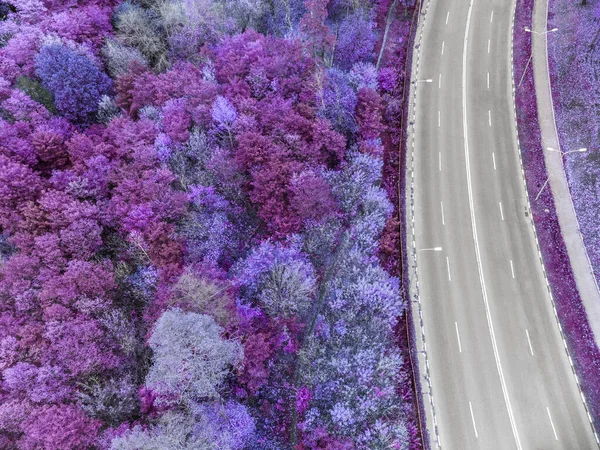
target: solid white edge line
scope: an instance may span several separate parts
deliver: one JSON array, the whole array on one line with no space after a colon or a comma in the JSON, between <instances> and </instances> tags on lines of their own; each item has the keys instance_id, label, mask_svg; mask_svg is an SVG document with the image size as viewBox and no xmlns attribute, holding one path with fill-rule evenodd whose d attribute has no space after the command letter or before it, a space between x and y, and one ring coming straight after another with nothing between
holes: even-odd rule
<instances>
[{"instance_id":1,"label":"solid white edge line","mask_svg":"<svg viewBox=\"0 0 600 450\"><path fill-rule=\"evenodd\" d=\"M506 220L504 218L503 210L502 205L502 204L503 203L499 202L499 207L502 221Z\"/></svg>"},{"instance_id":2,"label":"solid white edge line","mask_svg":"<svg viewBox=\"0 0 600 450\"><path fill-rule=\"evenodd\" d=\"M554 424L552 420L551 414L549 408L550 407L546 407L548 416L550 421L555 438L555 440L559 441Z\"/></svg>"},{"instance_id":3,"label":"solid white edge line","mask_svg":"<svg viewBox=\"0 0 600 450\"><path fill-rule=\"evenodd\" d=\"M467 58L467 49L469 30L473 4L473 0L469 0L469 5L464 39L462 69L462 100L465 159L469 202L472 229L481 288L484 301L487 321L492 343L494 355L504 398L508 412L512 430L518 449L522 450L522 448L517 429L504 376L496 341L483 272L477 234L472 186L470 168L468 137L467 102L466 98Z\"/></svg>"},{"instance_id":4,"label":"solid white edge line","mask_svg":"<svg viewBox=\"0 0 600 450\"><path fill-rule=\"evenodd\" d=\"M441 211L442 225L445 225L445 218L444 214L443 201L440 201L441 207Z\"/></svg>"},{"instance_id":5,"label":"solid white edge line","mask_svg":"<svg viewBox=\"0 0 600 450\"><path fill-rule=\"evenodd\" d=\"M455 327L457 338L459 350L459 353L462 353L462 349L461 344L459 332L457 323L455 320Z\"/></svg>"},{"instance_id":6,"label":"solid white edge line","mask_svg":"<svg viewBox=\"0 0 600 450\"><path fill-rule=\"evenodd\" d=\"M527 329L525 329L527 338L530 351L531 355L533 356L534 354L530 337L529 333Z\"/></svg>"},{"instance_id":7,"label":"solid white edge line","mask_svg":"<svg viewBox=\"0 0 600 450\"><path fill-rule=\"evenodd\" d=\"M510 264L511 274L513 279L515 279L515 275L513 263L512 259L508 261L510 262Z\"/></svg>"},{"instance_id":8,"label":"solid white edge line","mask_svg":"<svg viewBox=\"0 0 600 450\"><path fill-rule=\"evenodd\" d=\"M476 438L478 438L478 434L476 425L473 410L472 405L470 401L469 400L469 405L472 421L475 434Z\"/></svg>"},{"instance_id":9,"label":"solid white edge line","mask_svg":"<svg viewBox=\"0 0 600 450\"><path fill-rule=\"evenodd\" d=\"M451 281L451 274L450 269L449 258L450 257L446 256L447 267L448 277L449 281Z\"/></svg>"}]
</instances>

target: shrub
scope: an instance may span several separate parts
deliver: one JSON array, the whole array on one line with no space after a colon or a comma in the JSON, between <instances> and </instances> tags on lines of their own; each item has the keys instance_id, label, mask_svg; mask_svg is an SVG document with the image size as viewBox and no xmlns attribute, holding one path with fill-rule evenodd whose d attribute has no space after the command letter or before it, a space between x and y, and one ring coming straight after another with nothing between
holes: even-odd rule
<instances>
[{"instance_id":1,"label":"shrub","mask_svg":"<svg viewBox=\"0 0 600 450\"><path fill-rule=\"evenodd\" d=\"M58 112L54 104L54 98L52 93L48 89L44 88L39 80L25 76L20 76L17 80L17 86L35 101L45 106L51 113L55 114Z\"/></svg>"},{"instance_id":2,"label":"shrub","mask_svg":"<svg viewBox=\"0 0 600 450\"><path fill-rule=\"evenodd\" d=\"M86 382L81 384L77 397L79 405L90 417L101 420L102 422L111 426L118 426L121 422L134 418L134 413L138 413L139 406L137 396L138 387L130 377L126 375L104 379L93 378Z\"/></svg>"},{"instance_id":3,"label":"shrub","mask_svg":"<svg viewBox=\"0 0 600 450\"><path fill-rule=\"evenodd\" d=\"M226 16L234 19L237 25L237 28L243 32L248 28L252 28L258 30L262 27L264 15L268 9L268 4L262 0L223 0Z\"/></svg>"},{"instance_id":4,"label":"shrub","mask_svg":"<svg viewBox=\"0 0 600 450\"><path fill-rule=\"evenodd\" d=\"M172 304L187 311L210 315L220 325L225 327L231 323L233 319L234 309L234 303L228 291L227 286L198 276L191 269L187 269L179 278L172 288L173 293L171 299Z\"/></svg>"},{"instance_id":5,"label":"shrub","mask_svg":"<svg viewBox=\"0 0 600 450\"><path fill-rule=\"evenodd\" d=\"M100 123L107 124L114 118L119 116L122 112L115 102L113 98L107 95L103 95L100 100L98 104L97 119Z\"/></svg>"}]
</instances>

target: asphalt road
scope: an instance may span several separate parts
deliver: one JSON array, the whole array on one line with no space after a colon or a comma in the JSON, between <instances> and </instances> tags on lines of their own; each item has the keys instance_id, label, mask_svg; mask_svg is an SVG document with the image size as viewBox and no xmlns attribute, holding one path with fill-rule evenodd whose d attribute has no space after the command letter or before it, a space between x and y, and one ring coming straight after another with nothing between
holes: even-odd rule
<instances>
[{"instance_id":1,"label":"asphalt road","mask_svg":"<svg viewBox=\"0 0 600 450\"><path fill-rule=\"evenodd\" d=\"M420 302L439 441L442 449L533 449L586 450L598 447L569 362L552 306L530 219L518 151L512 97L511 64L511 27L514 4L506 0L431 0L423 22L418 79L412 90L416 93L414 129L414 225ZM437 442L429 406L427 420L433 448Z\"/></svg>"}]
</instances>

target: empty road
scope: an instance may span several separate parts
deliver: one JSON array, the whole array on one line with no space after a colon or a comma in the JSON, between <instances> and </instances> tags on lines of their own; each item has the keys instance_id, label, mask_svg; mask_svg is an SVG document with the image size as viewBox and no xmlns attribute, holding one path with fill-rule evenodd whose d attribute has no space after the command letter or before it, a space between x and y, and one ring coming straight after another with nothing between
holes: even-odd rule
<instances>
[{"instance_id":1,"label":"empty road","mask_svg":"<svg viewBox=\"0 0 600 450\"><path fill-rule=\"evenodd\" d=\"M537 247L521 171L512 97L511 57L513 2L508 0L426 0L417 35L413 68L412 107L409 116L414 126L408 149L408 227L412 269L411 290L421 300L413 303L416 321L418 335L421 316L426 343L427 365L420 359L422 375L428 366L435 409L434 423L428 391L425 398L432 448L465 450L478 449L586 450L598 448L557 324ZM414 205L410 206L410 188L414 189ZM430 384L423 378L424 392Z\"/></svg>"}]
</instances>

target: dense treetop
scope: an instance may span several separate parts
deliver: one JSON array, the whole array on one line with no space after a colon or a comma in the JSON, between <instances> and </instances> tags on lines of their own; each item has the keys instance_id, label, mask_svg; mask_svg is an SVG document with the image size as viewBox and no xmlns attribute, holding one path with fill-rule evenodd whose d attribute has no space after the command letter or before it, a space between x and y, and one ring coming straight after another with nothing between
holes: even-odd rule
<instances>
[{"instance_id":1,"label":"dense treetop","mask_svg":"<svg viewBox=\"0 0 600 450\"><path fill-rule=\"evenodd\" d=\"M397 385L407 378L405 364L395 344L394 328L405 307L399 292L399 280L381 267L380 239L386 229L394 226L393 208L382 186L384 108L399 77L392 69L375 69L375 46L381 36L375 22L378 4L367 0L90 0L0 0L0 447L8 449L395 449L407 449L413 434Z\"/></svg>"}]
</instances>

